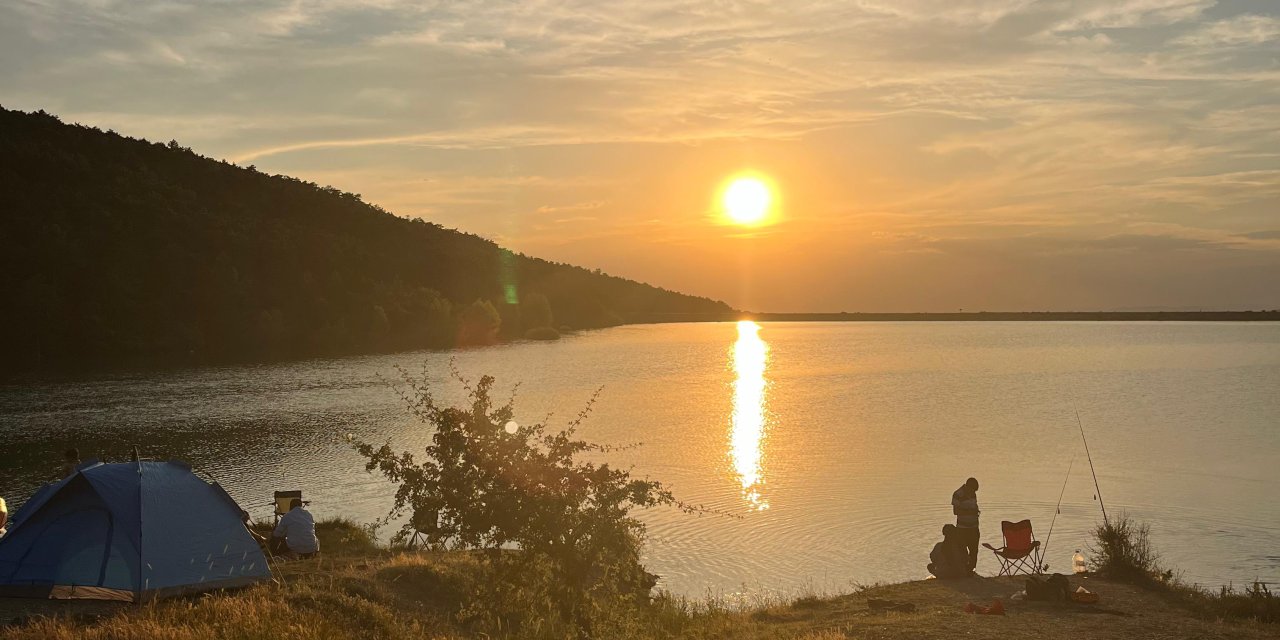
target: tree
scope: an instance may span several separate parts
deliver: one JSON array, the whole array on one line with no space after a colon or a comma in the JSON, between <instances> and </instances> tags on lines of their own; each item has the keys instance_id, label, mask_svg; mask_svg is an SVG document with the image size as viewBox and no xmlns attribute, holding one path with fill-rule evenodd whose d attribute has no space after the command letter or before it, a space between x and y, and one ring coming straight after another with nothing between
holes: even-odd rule
<instances>
[{"instance_id":1,"label":"tree","mask_svg":"<svg viewBox=\"0 0 1280 640\"><path fill-rule=\"evenodd\" d=\"M554 327L554 319L549 302L546 296L539 293L527 293L521 303L520 313L523 324L525 330L547 327Z\"/></svg>"},{"instance_id":2,"label":"tree","mask_svg":"<svg viewBox=\"0 0 1280 640\"><path fill-rule=\"evenodd\" d=\"M458 346L473 346L495 344L498 339L498 334L501 324L501 318L493 304L486 300L477 299L460 313L458 320Z\"/></svg>"},{"instance_id":3,"label":"tree","mask_svg":"<svg viewBox=\"0 0 1280 640\"><path fill-rule=\"evenodd\" d=\"M394 453L389 442L377 447L352 438L354 448L367 459L366 470L377 470L398 486L388 520L409 514L413 516L396 536L401 542L417 529L435 546L482 550L499 579L482 587L490 592L476 595L476 602L501 603L506 612L551 606L560 620L585 632L591 628L593 612L622 603L631 606L645 605L657 577L646 572L638 559L645 526L631 515L631 509L674 504L688 511L700 510L677 502L671 493L656 481L634 478L626 471L577 459L584 452L607 452L611 448L579 440L574 433L591 410L596 397L561 431L552 431L543 423L516 425L512 401L497 406L490 397L495 379L486 375L473 385L454 371L454 377L468 390L468 404L456 407L438 405L426 384L400 371L406 387L397 390L410 412L435 432L421 462L410 452Z\"/></svg>"},{"instance_id":4,"label":"tree","mask_svg":"<svg viewBox=\"0 0 1280 640\"><path fill-rule=\"evenodd\" d=\"M254 360L454 345L459 335L455 317L476 299L501 300L502 328L509 338L524 334L514 292L535 289L548 297L557 321L587 329L644 312L729 311L727 305L505 251L492 241L418 220L399 218L352 193L285 176L275 176L202 157L177 142L155 143L61 122L47 114L0 110L0 194L4 194L4 233L0 234L0 298L6 305L0 321L6 369L95 367L118 362L189 363ZM467 336L473 345L494 341L492 326L479 321ZM576 303L589 297L600 301L589 308Z\"/></svg>"}]
</instances>

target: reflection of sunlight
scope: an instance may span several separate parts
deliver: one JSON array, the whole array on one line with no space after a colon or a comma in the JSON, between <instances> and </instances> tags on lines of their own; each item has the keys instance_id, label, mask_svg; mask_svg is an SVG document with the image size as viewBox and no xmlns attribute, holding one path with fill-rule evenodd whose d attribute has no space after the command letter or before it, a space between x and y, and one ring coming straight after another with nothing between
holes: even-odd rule
<instances>
[{"instance_id":1,"label":"reflection of sunlight","mask_svg":"<svg viewBox=\"0 0 1280 640\"><path fill-rule=\"evenodd\" d=\"M765 419L765 374L768 346L758 335L760 327L757 323L745 320L738 323L738 338L733 351L733 366L735 374L730 454L735 470L741 482L743 494L753 510L769 509L768 500L761 494L765 483L761 467L761 441L764 435Z\"/></svg>"}]
</instances>

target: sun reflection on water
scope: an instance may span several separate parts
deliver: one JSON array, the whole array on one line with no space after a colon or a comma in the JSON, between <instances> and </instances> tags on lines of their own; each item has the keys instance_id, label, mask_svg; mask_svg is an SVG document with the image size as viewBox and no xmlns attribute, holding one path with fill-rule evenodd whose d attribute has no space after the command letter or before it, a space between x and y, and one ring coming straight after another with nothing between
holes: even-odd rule
<instances>
[{"instance_id":1,"label":"sun reflection on water","mask_svg":"<svg viewBox=\"0 0 1280 640\"><path fill-rule=\"evenodd\" d=\"M751 509L759 511L769 508L768 500L763 494L765 482L761 465L761 447L765 426L765 373L769 346L759 336L760 327L756 322L744 320L738 323L738 338L734 346L732 363L736 378L734 384L730 456L742 486L743 495Z\"/></svg>"}]
</instances>

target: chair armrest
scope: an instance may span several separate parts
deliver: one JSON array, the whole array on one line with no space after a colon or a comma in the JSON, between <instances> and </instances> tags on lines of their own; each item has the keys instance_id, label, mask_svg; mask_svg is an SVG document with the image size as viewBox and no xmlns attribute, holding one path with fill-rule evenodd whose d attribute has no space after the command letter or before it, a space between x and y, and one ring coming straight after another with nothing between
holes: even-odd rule
<instances>
[{"instance_id":1,"label":"chair armrest","mask_svg":"<svg viewBox=\"0 0 1280 640\"><path fill-rule=\"evenodd\" d=\"M1005 547L996 548L987 543L982 543L982 546L993 551L1001 551L1005 549Z\"/></svg>"},{"instance_id":2,"label":"chair armrest","mask_svg":"<svg viewBox=\"0 0 1280 640\"><path fill-rule=\"evenodd\" d=\"M1041 542L1037 540L1036 540L1032 542L1031 549L1036 549L1040 547Z\"/></svg>"}]
</instances>

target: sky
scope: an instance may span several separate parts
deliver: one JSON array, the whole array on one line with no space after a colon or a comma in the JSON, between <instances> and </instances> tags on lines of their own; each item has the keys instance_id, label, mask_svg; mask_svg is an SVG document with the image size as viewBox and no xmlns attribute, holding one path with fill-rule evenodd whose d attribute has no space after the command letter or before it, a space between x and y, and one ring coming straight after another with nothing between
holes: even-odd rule
<instances>
[{"instance_id":1,"label":"sky","mask_svg":"<svg viewBox=\"0 0 1280 640\"><path fill-rule=\"evenodd\" d=\"M338 187L394 212L484 236L522 253L588 267L760 311L1280 309L1280 0L864 0L565 2L284 1L6 0L0 4L0 104L159 141L177 140L205 155ZM767 176L774 189L772 224L748 228L727 223L716 197L727 179L744 172Z\"/></svg>"}]
</instances>

